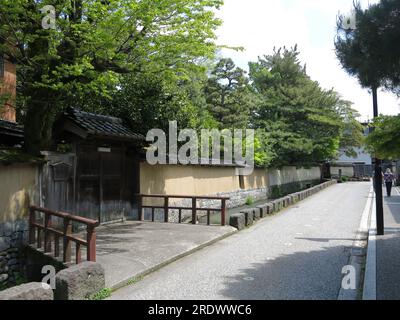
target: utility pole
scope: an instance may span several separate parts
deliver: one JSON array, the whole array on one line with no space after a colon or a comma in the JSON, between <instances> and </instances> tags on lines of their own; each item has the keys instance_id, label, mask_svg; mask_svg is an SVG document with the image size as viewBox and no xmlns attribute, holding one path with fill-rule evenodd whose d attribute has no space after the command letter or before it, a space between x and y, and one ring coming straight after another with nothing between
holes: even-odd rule
<instances>
[{"instance_id":1,"label":"utility pole","mask_svg":"<svg viewBox=\"0 0 400 320\"><path fill-rule=\"evenodd\" d=\"M383 205L382 174L382 160L375 158L374 160L373 158L375 176L374 180L375 186L374 186L376 197L376 210L377 232L378 235L384 235L384 220ZM378 102L377 87L373 87L372 90L373 100L374 118L377 118L379 116L378 109Z\"/></svg>"}]
</instances>

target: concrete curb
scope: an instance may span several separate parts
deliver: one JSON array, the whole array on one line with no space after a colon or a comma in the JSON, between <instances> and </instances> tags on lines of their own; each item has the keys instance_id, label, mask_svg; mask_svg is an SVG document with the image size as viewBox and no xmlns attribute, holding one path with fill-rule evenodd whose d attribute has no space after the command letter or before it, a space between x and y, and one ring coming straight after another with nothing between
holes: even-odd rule
<instances>
[{"instance_id":1,"label":"concrete curb","mask_svg":"<svg viewBox=\"0 0 400 320\"><path fill-rule=\"evenodd\" d=\"M376 267L377 263L376 258L376 244L377 236L376 238L377 233L376 224L376 215L374 214L376 206L375 205L375 201L373 201L369 230L368 243L367 257L365 273L364 277L363 300L377 300L377 292L376 287L377 289L376 281L377 271ZM375 196L372 198L375 199Z\"/></svg>"},{"instance_id":2,"label":"concrete curb","mask_svg":"<svg viewBox=\"0 0 400 320\"><path fill-rule=\"evenodd\" d=\"M352 266L356 272L356 290L347 290L342 287L341 288L338 295L338 300L361 300L362 297L361 294L363 291L363 280L365 277L362 273L366 258L366 253L368 245L368 241L369 223L371 215L372 210L373 196L373 188L371 187L368 195L368 199L362 214L360 225L355 239L353 242L351 251L350 256L348 262L348 266Z\"/></svg>"},{"instance_id":3,"label":"concrete curb","mask_svg":"<svg viewBox=\"0 0 400 320\"><path fill-rule=\"evenodd\" d=\"M124 287L132 284L140 280L144 277L174 262L192 254L205 248L210 246L235 234L239 232L236 229L223 235L206 242L200 245L181 254L175 256L146 270L119 282L110 287L111 291L115 291Z\"/></svg>"}]
</instances>

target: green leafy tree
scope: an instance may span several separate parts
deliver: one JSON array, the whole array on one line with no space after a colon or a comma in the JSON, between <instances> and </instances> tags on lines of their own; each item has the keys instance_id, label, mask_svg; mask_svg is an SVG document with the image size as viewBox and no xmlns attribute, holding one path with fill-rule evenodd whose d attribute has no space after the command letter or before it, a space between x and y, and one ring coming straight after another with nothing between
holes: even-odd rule
<instances>
[{"instance_id":1,"label":"green leafy tree","mask_svg":"<svg viewBox=\"0 0 400 320\"><path fill-rule=\"evenodd\" d=\"M398 116L382 116L376 119L372 124L375 129L370 133L366 139L367 149L373 154L381 159L395 160L400 158L400 115Z\"/></svg>"},{"instance_id":2,"label":"green leafy tree","mask_svg":"<svg viewBox=\"0 0 400 320\"><path fill-rule=\"evenodd\" d=\"M364 146L365 139L364 138L364 127L357 119L360 115L357 111L352 108L352 102L343 100L342 99L338 109L339 114L343 120L340 141L340 149L346 156L355 158L358 155L354 148L359 148Z\"/></svg>"},{"instance_id":3,"label":"green leafy tree","mask_svg":"<svg viewBox=\"0 0 400 320\"><path fill-rule=\"evenodd\" d=\"M251 100L251 92L246 75L244 70L235 66L234 62L229 58L223 58L218 61L211 73L211 75L205 88L206 101L210 112L219 123L221 128L245 128L249 122Z\"/></svg>"},{"instance_id":4,"label":"green leafy tree","mask_svg":"<svg viewBox=\"0 0 400 320\"><path fill-rule=\"evenodd\" d=\"M117 91L112 95L112 99L106 103L102 103L105 107L104 113L111 113L128 120L136 131L146 134L150 129L159 128L168 131L168 127L169 121L177 121L179 129L186 128L192 128L197 129L211 127L215 127L216 122L205 108L205 104L201 109L201 100L197 102L198 97L196 92L195 78L192 82L180 80L178 83L165 80L161 75L157 76L153 74L149 75L134 75L124 76Z\"/></svg>"},{"instance_id":5,"label":"green leafy tree","mask_svg":"<svg viewBox=\"0 0 400 320\"><path fill-rule=\"evenodd\" d=\"M339 111L344 111L344 106L348 103L343 101L335 91L322 89L317 82L311 80L306 71L306 67L301 64L298 58L299 53L296 47L290 49L286 48L275 50L273 54L265 56L255 63L250 63L250 78L255 89L262 97L261 102L253 112L254 116L254 126L263 130L268 134L269 140L265 142L275 154L271 166L294 165L304 165L316 163L336 158L340 146L343 132L344 120Z\"/></svg>"},{"instance_id":6,"label":"green leafy tree","mask_svg":"<svg viewBox=\"0 0 400 320\"><path fill-rule=\"evenodd\" d=\"M29 152L36 153L50 146L52 126L57 115L72 101L80 102L83 96L94 95L109 97L119 83L121 74L162 73L167 77L173 78L184 76L187 69L203 57L212 57L215 51L214 33L220 22L214 15L214 10L223 3L219 0L164 0L160 1L146 0L58 0L54 1L44 0L2 0L0 4L0 54L4 54L12 61L18 64L18 94L23 96L20 106L26 107L25 127L26 147ZM57 17L55 29L44 29L41 24L43 16L39 10L46 5L55 5Z\"/></svg>"},{"instance_id":7,"label":"green leafy tree","mask_svg":"<svg viewBox=\"0 0 400 320\"><path fill-rule=\"evenodd\" d=\"M400 20L399 16L400 8L400 0L383 0L378 3L371 5L366 10L362 9L360 3L355 4L355 10L356 28L353 30L343 30L341 24L343 17L339 17L338 26L338 34L335 43L337 57L347 72L352 75L357 77L362 86L368 88L378 88L383 86L399 94L400 78Z\"/></svg>"},{"instance_id":8,"label":"green leafy tree","mask_svg":"<svg viewBox=\"0 0 400 320\"><path fill-rule=\"evenodd\" d=\"M378 3L370 6L364 11L359 4L355 4L356 29L348 31L342 31L339 18L338 35L335 43L337 56L344 68L349 74L356 76L363 87L372 89L374 95L376 98L378 88L383 87L399 95L400 81L400 20L399 16L400 10L400 0L383 0ZM378 127L366 140L368 148L377 158L394 158L397 153L396 147L400 141L398 134L397 117L382 117L373 122ZM377 108L377 99L374 99L376 110Z\"/></svg>"}]
</instances>

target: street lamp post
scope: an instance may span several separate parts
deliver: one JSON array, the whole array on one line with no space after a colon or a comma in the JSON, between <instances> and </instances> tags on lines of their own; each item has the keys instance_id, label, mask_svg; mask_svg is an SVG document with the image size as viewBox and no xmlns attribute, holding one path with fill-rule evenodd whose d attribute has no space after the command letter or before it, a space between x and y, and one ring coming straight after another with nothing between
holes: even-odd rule
<instances>
[{"instance_id":1,"label":"street lamp post","mask_svg":"<svg viewBox=\"0 0 400 320\"><path fill-rule=\"evenodd\" d=\"M384 235L384 221L383 206L382 169L382 160L377 158L373 159L374 169L374 187L376 198L376 211L377 231L377 235ZM356 12L352 12L352 13L348 18L341 17L339 27L345 31L347 35L352 34L357 29L356 18ZM378 88L377 84L372 86L372 87L374 120L379 116L378 107L378 93L377 95Z\"/></svg>"},{"instance_id":2,"label":"street lamp post","mask_svg":"<svg viewBox=\"0 0 400 320\"><path fill-rule=\"evenodd\" d=\"M384 222L383 205L382 174L382 160L377 158L373 159L374 164L374 168L375 178L374 177L376 200L376 210L377 232L378 235L384 235ZM373 100L374 118L379 117L378 108L378 102L377 89L375 86L372 90Z\"/></svg>"}]
</instances>

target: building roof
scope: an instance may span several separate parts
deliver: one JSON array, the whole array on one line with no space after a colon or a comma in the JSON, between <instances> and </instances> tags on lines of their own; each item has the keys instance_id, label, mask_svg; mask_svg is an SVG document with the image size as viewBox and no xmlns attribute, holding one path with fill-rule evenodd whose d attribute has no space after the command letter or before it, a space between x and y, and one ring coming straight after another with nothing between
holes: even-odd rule
<instances>
[{"instance_id":1,"label":"building roof","mask_svg":"<svg viewBox=\"0 0 400 320\"><path fill-rule=\"evenodd\" d=\"M11 146L23 143L24 137L24 131L23 126L20 125L14 122L12 122L0 119L0 144L8 145Z\"/></svg>"},{"instance_id":2,"label":"building roof","mask_svg":"<svg viewBox=\"0 0 400 320\"><path fill-rule=\"evenodd\" d=\"M73 108L69 108L64 114L67 119L71 121L79 127L84 130L87 135L106 138L112 138L126 140L133 140L144 141L145 137L142 135L134 132L124 124L122 119L114 117L90 113L86 112Z\"/></svg>"}]
</instances>

